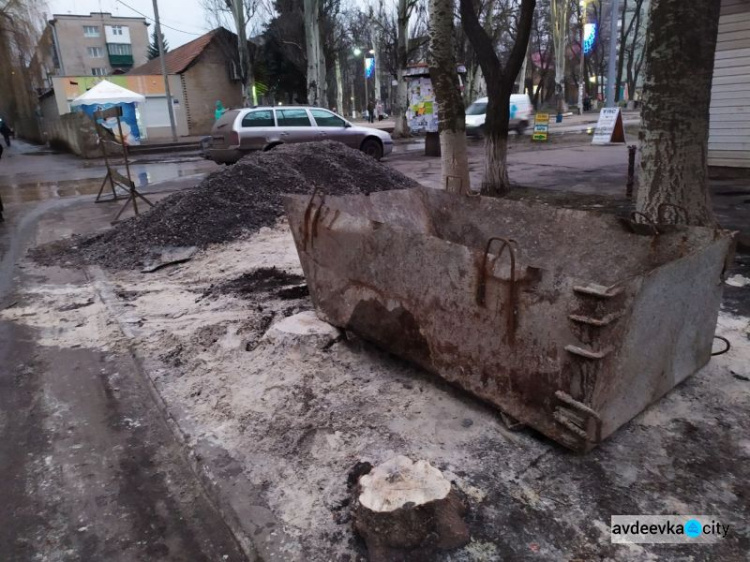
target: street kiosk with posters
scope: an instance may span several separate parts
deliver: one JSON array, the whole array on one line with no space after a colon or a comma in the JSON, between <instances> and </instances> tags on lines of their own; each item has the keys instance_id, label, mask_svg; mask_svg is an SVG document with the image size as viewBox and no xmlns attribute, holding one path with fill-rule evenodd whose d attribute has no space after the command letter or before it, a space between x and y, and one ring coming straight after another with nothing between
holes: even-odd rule
<instances>
[{"instance_id":1,"label":"street kiosk with posters","mask_svg":"<svg viewBox=\"0 0 750 562\"><path fill-rule=\"evenodd\" d=\"M614 108L605 108L601 110L598 122L592 140L592 144L596 145L617 144L625 144L624 127L620 107Z\"/></svg>"}]
</instances>

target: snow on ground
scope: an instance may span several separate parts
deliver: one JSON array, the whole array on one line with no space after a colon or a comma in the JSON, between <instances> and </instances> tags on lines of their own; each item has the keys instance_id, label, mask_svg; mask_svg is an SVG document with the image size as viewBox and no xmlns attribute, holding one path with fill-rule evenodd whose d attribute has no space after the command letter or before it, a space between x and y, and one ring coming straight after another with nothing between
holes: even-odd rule
<instances>
[{"instance_id":1,"label":"snow on ground","mask_svg":"<svg viewBox=\"0 0 750 562\"><path fill-rule=\"evenodd\" d=\"M129 347L139 356L158 361L160 368L148 371L168 407L190 419L189 446L205 439L220 444L238 463L290 536L285 546L289 560L346 560L362 552L353 536L348 510L347 473L358 460L378 463L399 454L425 460L444 471L469 498L472 541L466 548L445 555L444 560L553 559L604 557L615 560L649 560L676 552L663 545L624 546L610 544L608 527L611 514L705 513L734 525L742 525L747 516L747 464L750 460L750 319L721 313L717 333L729 339L733 347L586 456L573 455L531 430L508 431L495 411L419 370L354 338L328 336L283 338L267 336L268 328L288 316L313 308L308 298L288 290L302 272L288 227L283 223L249 237L199 252L190 262L148 274L132 271L109 273L91 270L91 283L81 286L29 285L16 304L0 312L0 317L38 328L42 345L91 347L117 353ZM247 273L272 266L290 275L288 284L231 292L223 289ZM727 561L747 549L748 536L737 535L714 551Z\"/></svg>"}]
</instances>

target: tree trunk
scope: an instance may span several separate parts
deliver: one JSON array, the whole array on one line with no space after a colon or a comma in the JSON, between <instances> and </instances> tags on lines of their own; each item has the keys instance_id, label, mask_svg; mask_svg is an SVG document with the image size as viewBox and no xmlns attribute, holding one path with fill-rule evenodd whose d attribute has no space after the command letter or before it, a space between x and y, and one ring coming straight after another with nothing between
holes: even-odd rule
<instances>
[{"instance_id":1,"label":"tree trunk","mask_svg":"<svg viewBox=\"0 0 750 562\"><path fill-rule=\"evenodd\" d=\"M319 22L321 14L320 5L320 0L304 0L304 16L307 62L307 82L308 104L323 107L327 107L326 67L324 54L321 43L321 36Z\"/></svg>"},{"instance_id":2,"label":"tree trunk","mask_svg":"<svg viewBox=\"0 0 750 562\"><path fill-rule=\"evenodd\" d=\"M552 26L554 48L555 52L555 84L556 104L558 116L564 112L565 91L565 70L567 37L569 25L570 13L570 0L552 0L550 4L551 28Z\"/></svg>"},{"instance_id":3,"label":"tree trunk","mask_svg":"<svg viewBox=\"0 0 750 562\"><path fill-rule=\"evenodd\" d=\"M465 126L465 110L460 91L454 51L453 0L429 0L430 26L430 46L429 55L430 73L438 107L438 113L441 149L442 184L449 192L468 193L470 189L470 182L466 149Z\"/></svg>"},{"instance_id":4,"label":"tree trunk","mask_svg":"<svg viewBox=\"0 0 750 562\"><path fill-rule=\"evenodd\" d=\"M244 4L242 0L233 0L232 9L233 17L237 31L239 65L243 86L243 106L257 105L257 101L255 89L253 67L248 44L246 32L246 21Z\"/></svg>"},{"instance_id":5,"label":"tree trunk","mask_svg":"<svg viewBox=\"0 0 750 562\"><path fill-rule=\"evenodd\" d=\"M481 194L487 196L501 196L507 194L510 190L510 184L507 166L507 153L510 113L509 109L510 103L510 90L497 87L497 81L488 81L488 101L486 117L485 160L484 176L481 186Z\"/></svg>"},{"instance_id":6,"label":"tree trunk","mask_svg":"<svg viewBox=\"0 0 750 562\"><path fill-rule=\"evenodd\" d=\"M408 106L408 89L404 74L408 64L408 29L409 17L408 0L398 0L397 25L397 80L398 82L395 101L393 107L395 118L395 126L393 136L397 138L401 138L409 136L409 129L406 117L406 113Z\"/></svg>"},{"instance_id":7,"label":"tree trunk","mask_svg":"<svg viewBox=\"0 0 750 562\"><path fill-rule=\"evenodd\" d=\"M482 195L501 195L507 193L510 189L506 163L510 96L527 50L536 0L522 0L520 13L515 30L515 41L505 65L501 63L497 55L493 41L479 21L473 0L460 0L460 11L465 32L477 55L488 90L488 101L485 125L487 159L485 165L485 172L481 189Z\"/></svg>"},{"instance_id":8,"label":"tree trunk","mask_svg":"<svg viewBox=\"0 0 750 562\"><path fill-rule=\"evenodd\" d=\"M336 94L336 101L337 105L336 110L340 115L345 115L344 106L344 84L341 65L340 54L337 54L335 61Z\"/></svg>"},{"instance_id":9,"label":"tree trunk","mask_svg":"<svg viewBox=\"0 0 750 562\"><path fill-rule=\"evenodd\" d=\"M710 97L720 6L716 0L652 0L648 33L644 93L641 171L637 199L637 210L656 220L660 205L665 203L684 207L689 224L713 226L715 222L707 186L707 157Z\"/></svg>"},{"instance_id":10,"label":"tree trunk","mask_svg":"<svg viewBox=\"0 0 750 562\"><path fill-rule=\"evenodd\" d=\"M620 94L624 61L624 57L626 48L626 39L632 28L634 21L634 16L631 20L630 25L626 28L626 20L628 0L624 0L620 25L620 31L619 50L617 64L614 97L615 102L619 102L621 98Z\"/></svg>"}]
</instances>

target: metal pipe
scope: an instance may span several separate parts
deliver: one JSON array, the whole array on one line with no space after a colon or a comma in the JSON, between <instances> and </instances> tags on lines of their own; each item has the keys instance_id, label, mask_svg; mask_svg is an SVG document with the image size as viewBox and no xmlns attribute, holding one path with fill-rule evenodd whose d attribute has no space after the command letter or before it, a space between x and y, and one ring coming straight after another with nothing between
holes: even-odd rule
<instances>
[{"instance_id":1,"label":"metal pipe","mask_svg":"<svg viewBox=\"0 0 750 562\"><path fill-rule=\"evenodd\" d=\"M629 145L628 148L628 175L626 189L626 197L631 199L633 195L634 182L635 168L635 162L637 146L635 145Z\"/></svg>"}]
</instances>

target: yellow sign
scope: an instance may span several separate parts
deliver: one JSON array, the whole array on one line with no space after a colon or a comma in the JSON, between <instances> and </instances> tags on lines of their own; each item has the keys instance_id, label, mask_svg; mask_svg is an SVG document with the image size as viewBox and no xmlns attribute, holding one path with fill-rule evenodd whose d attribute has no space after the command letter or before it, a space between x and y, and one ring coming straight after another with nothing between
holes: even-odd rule
<instances>
[{"instance_id":1,"label":"yellow sign","mask_svg":"<svg viewBox=\"0 0 750 562\"><path fill-rule=\"evenodd\" d=\"M535 141L548 141L549 123L549 117L550 117L548 113L537 113L535 116L533 133L532 140Z\"/></svg>"}]
</instances>

